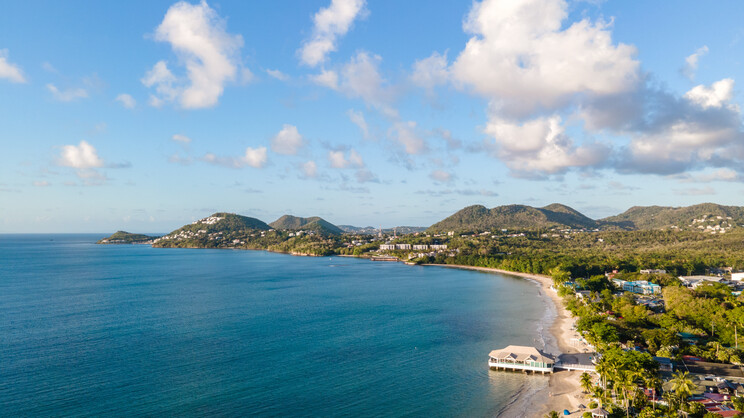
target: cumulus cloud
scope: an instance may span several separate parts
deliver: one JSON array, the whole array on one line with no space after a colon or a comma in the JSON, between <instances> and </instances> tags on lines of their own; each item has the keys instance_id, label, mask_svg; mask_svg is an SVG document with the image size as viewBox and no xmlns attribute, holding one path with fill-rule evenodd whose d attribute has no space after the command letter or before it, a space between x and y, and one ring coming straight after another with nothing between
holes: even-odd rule
<instances>
[{"instance_id":1,"label":"cumulus cloud","mask_svg":"<svg viewBox=\"0 0 744 418\"><path fill-rule=\"evenodd\" d=\"M27 81L21 68L16 64L9 62L8 59L9 53L7 49L0 49L0 79L5 79L11 82L16 83L26 83Z\"/></svg>"},{"instance_id":2,"label":"cumulus cloud","mask_svg":"<svg viewBox=\"0 0 744 418\"><path fill-rule=\"evenodd\" d=\"M73 145L68 145L62 146L62 150L58 162L61 166L83 169L98 168L104 165L103 159L100 159L95 148L87 142L83 140L77 146Z\"/></svg>"},{"instance_id":3,"label":"cumulus cloud","mask_svg":"<svg viewBox=\"0 0 744 418\"><path fill-rule=\"evenodd\" d=\"M576 145L566 134L560 117L556 116L532 119L523 123L515 123L509 120L491 116L484 131L492 138L486 141L486 148L499 158L519 177L531 177L535 173L560 174L572 167L586 167L597 166L607 158L609 150L606 146L594 143L583 145Z\"/></svg>"},{"instance_id":4,"label":"cumulus cloud","mask_svg":"<svg viewBox=\"0 0 744 418\"><path fill-rule=\"evenodd\" d=\"M281 81L285 81L289 80L289 76L279 70L275 69L265 69L266 73L273 78L274 78Z\"/></svg>"},{"instance_id":5,"label":"cumulus cloud","mask_svg":"<svg viewBox=\"0 0 744 418\"><path fill-rule=\"evenodd\" d=\"M653 109L653 113L633 132L631 141L621 158L619 169L623 171L662 174L673 174L703 166L734 167L739 166L744 159L744 134L741 127L742 119L739 107L731 102L734 83L732 79L723 79L709 86L697 86L689 91L681 98L676 98L668 94L659 93L655 99L647 105Z\"/></svg>"},{"instance_id":6,"label":"cumulus cloud","mask_svg":"<svg viewBox=\"0 0 744 418\"><path fill-rule=\"evenodd\" d=\"M255 168L263 168L266 164L268 160L266 147L261 147L255 148L247 147L245 153L242 157L224 157L218 156L212 153L207 153L202 157L202 161L215 165L231 168L239 169L248 166ZM181 161L172 161L176 163Z\"/></svg>"},{"instance_id":7,"label":"cumulus cloud","mask_svg":"<svg viewBox=\"0 0 744 418\"><path fill-rule=\"evenodd\" d=\"M136 105L136 101L131 95L124 93L118 95L115 99L115 101L120 102L125 108L129 109L133 109Z\"/></svg>"},{"instance_id":8,"label":"cumulus cloud","mask_svg":"<svg viewBox=\"0 0 744 418\"><path fill-rule=\"evenodd\" d=\"M417 60L414 64L412 73L410 79L414 84L429 90L438 85L446 84L450 76L446 54L441 54L435 52L429 57L421 60Z\"/></svg>"},{"instance_id":9,"label":"cumulus cloud","mask_svg":"<svg viewBox=\"0 0 744 418\"><path fill-rule=\"evenodd\" d=\"M169 43L185 67L186 73L185 79L176 77L168 68L165 61L159 61L145 76L141 81L146 87L155 87L155 93L151 98L150 103L155 106L159 106L166 102L176 101L182 108L193 109L211 107L217 104L219 98L222 94L226 83L235 80L238 73L239 62L238 53L243 44L242 36L229 34L226 30L226 22L204 1L194 5L182 1L171 6L155 32L155 40Z\"/></svg>"},{"instance_id":10,"label":"cumulus cloud","mask_svg":"<svg viewBox=\"0 0 744 418\"><path fill-rule=\"evenodd\" d=\"M729 103L733 97L734 80L729 78L714 82L709 88L703 85L695 86L683 96L688 100L698 105L704 109L711 108L720 108L726 104L733 106Z\"/></svg>"},{"instance_id":11,"label":"cumulus cloud","mask_svg":"<svg viewBox=\"0 0 744 418\"><path fill-rule=\"evenodd\" d=\"M691 80L695 79L695 75L698 67L699 60L702 56L706 55L709 51L708 47L705 45L696 50L694 53L685 58L685 65L682 69L682 73Z\"/></svg>"},{"instance_id":12,"label":"cumulus cloud","mask_svg":"<svg viewBox=\"0 0 744 418\"><path fill-rule=\"evenodd\" d=\"M527 0L518 2L503 0L485 0L474 5L464 24L464 29L473 35L452 66L452 74L456 81L470 88L475 92L488 98L501 107L501 111L510 116L527 116L537 111L559 109L578 95L613 95L634 89L639 81L639 62L634 59L637 50L630 45L613 44L609 23L600 22L593 23L585 19L564 27L563 22L568 18L567 3L562 0Z\"/></svg>"},{"instance_id":13,"label":"cumulus cloud","mask_svg":"<svg viewBox=\"0 0 744 418\"><path fill-rule=\"evenodd\" d=\"M387 116L392 117L397 117L398 112L390 105L394 97L394 93L386 81L380 74L378 69L382 58L377 55L371 55L367 52L361 51L356 54L342 69L341 73L340 90L350 97L355 98L361 98L368 105L377 109Z\"/></svg>"},{"instance_id":14,"label":"cumulus cloud","mask_svg":"<svg viewBox=\"0 0 744 418\"><path fill-rule=\"evenodd\" d=\"M413 121L409 121L405 122L395 122L389 131L389 136L403 147L406 153L410 155L415 155L422 154L428 151L425 140L423 138L417 131L417 124Z\"/></svg>"},{"instance_id":15,"label":"cumulus cloud","mask_svg":"<svg viewBox=\"0 0 744 418\"><path fill-rule=\"evenodd\" d=\"M370 136L369 128L363 113L360 111L356 111L352 109L347 110L347 115L353 124L354 123L360 129L365 139L368 139Z\"/></svg>"},{"instance_id":16,"label":"cumulus cloud","mask_svg":"<svg viewBox=\"0 0 744 418\"><path fill-rule=\"evenodd\" d=\"M243 157L243 161L248 165L255 168L261 168L265 166L267 162L267 147L261 147L255 148L247 147L245 153Z\"/></svg>"},{"instance_id":17,"label":"cumulus cloud","mask_svg":"<svg viewBox=\"0 0 744 418\"><path fill-rule=\"evenodd\" d=\"M360 168L364 167L364 162L360 154L356 150L352 149L348 152L348 158L347 153L342 150L332 150L328 152L328 159L331 167L336 168L342 169L350 167L355 167Z\"/></svg>"},{"instance_id":18,"label":"cumulus cloud","mask_svg":"<svg viewBox=\"0 0 744 418\"><path fill-rule=\"evenodd\" d=\"M439 182L446 183L452 181L454 177L453 174L443 170L435 170L430 173L429 177L433 180Z\"/></svg>"},{"instance_id":19,"label":"cumulus cloud","mask_svg":"<svg viewBox=\"0 0 744 418\"><path fill-rule=\"evenodd\" d=\"M312 67L319 65L325 61L329 53L336 50L338 38L343 36L347 33L355 19L363 13L365 0L332 0L330 5L326 8L322 8L315 14L313 20L314 24L311 38L305 41L302 47L298 52L302 63Z\"/></svg>"},{"instance_id":20,"label":"cumulus cloud","mask_svg":"<svg viewBox=\"0 0 744 418\"><path fill-rule=\"evenodd\" d=\"M684 173L677 176L682 182L693 183L725 182L739 182L743 180L741 175L735 170L728 168L721 168L711 172L695 173Z\"/></svg>"},{"instance_id":21,"label":"cumulus cloud","mask_svg":"<svg viewBox=\"0 0 744 418\"><path fill-rule=\"evenodd\" d=\"M88 97L88 91L82 88L72 88L64 90L60 90L53 84L50 83L45 86L52 94L55 99L59 101L65 102L69 102Z\"/></svg>"},{"instance_id":22,"label":"cumulus cloud","mask_svg":"<svg viewBox=\"0 0 744 418\"><path fill-rule=\"evenodd\" d=\"M319 74L309 76L312 82L321 86L334 90L338 90L339 87L338 82L338 72L331 70L327 70L323 69Z\"/></svg>"},{"instance_id":23,"label":"cumulus cloud","mask_svg":"<svg viewBox=\"0 0 744 418\"><path fill-rule=\"evenodd\" d=\"M271 139L271 150L279 154L290 155L296 155L300 149L304 146L305 142L302 136L298 131L297 127L285 123L278 134Z\"/></svg>"},{"instance_id":24,"label":"cumulus cloud","mask_svg":"<svg viewBox=\"0 0 744 418\"><path fill-rule=\"evenodd\" d=\"M175 134L170 138L174 141L179 142L184 144L188 144L191 143L192 139L187 136L180 134Z\"/></svg>"},{"instance_id":25,"label":"cumulus cloud","mask_svg":"<svg viewBox=\"0 0 744 418\"><path fill-rule=\"evenodd\" d=\"M315 178L318 176L317 165L314 161L311 160L306 162L302 164L300 168L305 178Z\"/></svg>"}]
</instances>

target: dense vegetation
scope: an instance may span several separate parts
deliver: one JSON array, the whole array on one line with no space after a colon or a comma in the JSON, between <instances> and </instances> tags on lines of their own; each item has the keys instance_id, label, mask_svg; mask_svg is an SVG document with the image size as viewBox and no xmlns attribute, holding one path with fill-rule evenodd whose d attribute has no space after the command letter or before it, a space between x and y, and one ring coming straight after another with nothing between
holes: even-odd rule
<instances>
[{"instance_id":1,"label":"dense vegetation","mask_svg":"<svg viewBox=\"0 0 744 418\"><path fill-rule=\"evenodd\" d=\"M319 217L302 218L290 215L285 215L268 225L271 227L280 230L309 230L329 234L342 234L344 231L340 228Z\"/></svg>"},{"instance_id":2,"label":"dense vegetation","mask_svg":"<svg viewBox=\"0 0 744 418\"><path fill-rule=\"evenodd\" d=\"M118 231L110 236L102 239L97 242L99 244L129 244L146 243L152 241L155 237L147 236L147 235L131 233L124 231Z\"/></svg>"},{"instance_id":3,"label":"dense vegetation","mask_svg":"<svg viewBox=\"0 0 744 418\"><path fill-rule=\"evenodd\" d=\"M572 229L579 230L615 230L619 229L630 230L673 229L688 230L698 230L716 226L730 230L734 228L744 226L744 207L726 206L708 203L685 207L663 207L659 206L641 207L633 207L621 214L603 219L594 220L569 207L559 204L553 204L540 208L521 205L513 205L501 206L490 209L480 205L469 206L430 227L431 232L461 231L522 230Z\"/></svg>"}]
</instances>

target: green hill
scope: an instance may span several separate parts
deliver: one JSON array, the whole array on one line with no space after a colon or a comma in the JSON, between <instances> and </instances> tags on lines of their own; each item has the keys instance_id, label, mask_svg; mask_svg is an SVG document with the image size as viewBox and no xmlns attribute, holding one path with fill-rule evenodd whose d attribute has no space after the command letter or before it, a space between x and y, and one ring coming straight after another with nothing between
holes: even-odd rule
<instances>
[{"instance_id":1,"label":"green hill","mask_svg":"<svg viewBox=\"0 0 744 418\"><path fill-rule=\"evenodd\" d=\"M626 229L653 229L672 228L686 230L726 230L744 225L744 207L734 206L726 206L710 203L704 203L687 207L639 206L632 207L622 214L602 219L600 222L618 225Z\"/></svg>"},{"instance_id":2,"label":"green hill","mask_svg":"<svg viewBox=\"0 0 744 418\"><path fill-rule=\"evenodd\" d=\"M319 217L313 217L305 218L288 215L284 215L275 221L269 224L273 228L279 230L311 230L319 233L332 234L336 235L344 233L342 229L330 223Z\"/></svg>"},{"instance_id":3,"label":"green hill","mask_svg":"<svg viewBox=\"0 0 744 418\"><path fill-rule=\"evenodd\" d=\"M496 229L541 229L555 228L592 229L600 227L598 222L587 217L575 210L567 206L559 204L552 204L542 208L537 208L524 205L511 205L501 206L489 209L481 205L468 206L447 218L431 226L428 230L433 232L454 231L486 231Z\"/></svg>"},{"instance_id":4,"label":"green hill","mask_svg":"<svg viewBox=\"0 0 744 418\"><path fill-rule=\"evenodd\" d=\"M269 231L271 227L259 219L228 213L216 213L210 216L186 225L154 241L154 247L170 247L174 246L185 247L213 247L225 242L235 239L241 239L261 231Z\"/></svg>"},{"instance_id":5,"label":"green hill","mask_svg":"<svg viewBox=\"0 0 744 418\"><path fill-rule=\"evenodd\" d=\"M118 231L110 236L102 239L97 242L97 244L130 244L149 243L157 237L150 236L142 234L137 234L131 233L124 231Z\"/></svg>"}]
</instances>

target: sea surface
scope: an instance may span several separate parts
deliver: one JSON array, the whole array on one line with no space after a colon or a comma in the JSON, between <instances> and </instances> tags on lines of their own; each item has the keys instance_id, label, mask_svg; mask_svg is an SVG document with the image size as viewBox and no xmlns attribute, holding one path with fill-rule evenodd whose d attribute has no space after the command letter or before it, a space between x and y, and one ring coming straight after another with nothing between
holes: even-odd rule
<instances>
[{"instance_id":1,"label":"sea surface","mask_svg":"<svg viewBox=\"0 0 744 418\"><path fill-rule=\"evenodd\" d=\"M336 257L310 258L255 251L188 249L157 249L142 245L94 245L104 235L0 235L0 416L370 416L479 417L499 415L519 397L546 386L548 377L489 371L486 358L490 350L513 344L542 346L542 335L550 320L537 285L523 279L478 272Z\"/></svg>"}]
</instances>

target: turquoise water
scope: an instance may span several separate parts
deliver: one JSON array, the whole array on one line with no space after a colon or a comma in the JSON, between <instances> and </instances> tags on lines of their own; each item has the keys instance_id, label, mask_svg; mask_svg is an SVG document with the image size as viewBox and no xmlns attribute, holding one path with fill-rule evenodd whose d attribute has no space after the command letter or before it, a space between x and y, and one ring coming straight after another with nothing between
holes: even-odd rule
<instances>
[{"instance_id":1,"label":"turquoise water","mask_svg":"<svg viewBox=\"0 0 744 418\"><path fill-rule=\"evenodd\" d=\"M436 267L419 267L338 257L310 258L251 251L155 249L145 246L94 246L97 235L0 235L0 416L184 415L189 416L495 416L521 392L546 383L543 377L488 371L486 361L489 350L511 344L534 345L546 311L536 285L521 279Z\"/></svg>"}]
</instances>

